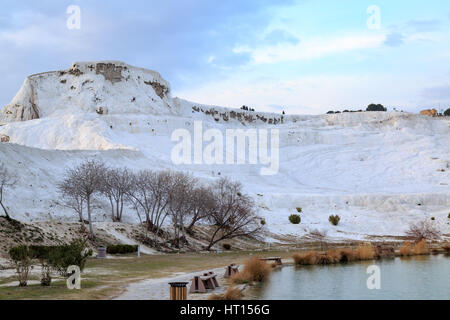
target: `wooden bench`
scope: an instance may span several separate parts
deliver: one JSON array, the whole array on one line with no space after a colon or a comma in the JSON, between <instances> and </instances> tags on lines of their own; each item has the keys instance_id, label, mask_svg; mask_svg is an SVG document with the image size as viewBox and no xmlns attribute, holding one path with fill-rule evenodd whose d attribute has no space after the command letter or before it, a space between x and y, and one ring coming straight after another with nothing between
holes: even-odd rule
<instances>
[{"instance_id":1,"label":"wooden bench","mask_svg":"<svg viewBox=\"0 0 450 320\"><path fill-rule=\"evenodd\" d=\"M281 257L269 257L265 258L261 258L258 260L265 261L272 261L276 262L277 265L282 265L282 262Z\"/></svg>"},{"instance_id":2,"label":"wooden bench","mask_svg":"<svg viewBox=\"0 0 450 320\"><path fill-rule=\"evenodd\" d=\"M206 293L208 289L209 290L214 290L215 288L220 286L217 280L217 276L212 272L207 272L209 273L204 273L203 275L195 276L192 280L192 282L190 288L190 293Z\"/></svg>"},{"instance_id":3,"label":"wooden bench","mask_svg":"<svg viewBox=\"0 0 450 320\"><path fill-rule=\"evenodd\" d=\"M239 273L239 267L237 265L233 264L232 264L228 266L227 265L224 276L226 278L228 278L232 276L237 273Z\"/></svg>"}]
</instances>

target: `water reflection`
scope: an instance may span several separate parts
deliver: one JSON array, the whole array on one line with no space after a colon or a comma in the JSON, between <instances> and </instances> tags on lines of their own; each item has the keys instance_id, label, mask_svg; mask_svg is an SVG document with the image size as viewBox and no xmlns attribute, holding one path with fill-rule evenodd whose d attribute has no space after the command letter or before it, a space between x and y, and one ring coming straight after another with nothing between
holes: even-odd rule
<instances>
[{"instance_id":1,"label":"water reflection","mask_svg":"<svg viewBox=\"0 0 450 320\"><path fill-rule=\"evenodd\" d=\"M450 257L441 255L434 256L419 256L408 258L400 258L353 263L322 266L303 266L299 267L289 266L273 272L270 281L262 285L253 287L250 291L249 298L275 300L300 300L319 299L323 300L336 299L435 299L450 299ZM366 273L368 267L374 264L379 266L381 271L381 290L368 290L367 285L367 280L370 275Z\"/></svg>"}]
</instances>

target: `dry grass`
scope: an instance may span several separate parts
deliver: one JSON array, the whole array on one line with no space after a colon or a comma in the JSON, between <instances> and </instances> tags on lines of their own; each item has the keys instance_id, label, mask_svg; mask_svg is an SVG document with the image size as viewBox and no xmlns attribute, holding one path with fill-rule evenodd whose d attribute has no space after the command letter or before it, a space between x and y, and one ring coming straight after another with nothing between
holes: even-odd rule
<instances>
[{"instance_id":1,"label":"dry grass","mask_svg":"<svg viewBox=\"0 0 450 320\"><path fill-rule=\"evenodd\" d=\"M411 242L407 241L406 242L405 241L399 251L400 256L404 256L403 257L407 256L411 256L412 254L412 247Z\"/></svg>"},{"instance_id":2,"label":"dry grass","mask_svg":"<svg viewBox=\"0 0 450 320\"><path fill-rule=\"evenodd\" d=\"M372 245L362 245L364 246L359 246L356 250L355 255L358 261L359 260L371 260L375 258L375 251Z\"/></svg>"},{"instance_id":3,"label":"dry grass","mask_svg":"<svg viewBox=\"0 0 450 320\"><path fill-rule=\"evenodd\" d=\"M330 250L326 252L321 252L311 251L304 253L296 253L292 256L296 265L317 265L319 264L324 265L329 264L333 264L341 262L342 257L341 250Z\"/></svg>"},{"instance_id":4,"label":"dry grass","mask_svg":"<svg viewBox=\"0 0 450 320\"><path fill-rule=\"evenodd\" d=\"M339 251L335 250L330 250L326 252L319 255L318 258L318 264L322 264L322 265L339 263L341 258Z\"/></svg>"},{"instance_id":5,"label":"dry grass","mask_svg":"<svg viewBox=\"0 0 450 320\"><path fill-rule=\"evenodd\" d=\"M444 243L446 244L442 245L442 249L447 253L445 254L450 254L450 243Z\"/></svg>"},{"instance_id":6,"label":"dry grass","mask_svg":"<svg viewBox=\"0 0 450 320\"><path fill-rule=\"evenodd\" d=\"M244 266L243 270L237 274L233 275L231 278L231 283L242 283L257 282L261 282L265 281L269 277L271 270L271 266L264 261L262 261L255 257L253 257L247 261Z\"/></svg>"},{"instance_id":7,"label":"dry grass","mask_svg":"<svg viewBox=\"0 0 450 320\"><path fill-rule=\"evenodd\" d=\"M353 250L354 249L340 249L339 253L341 257L340 260L340 262L351 262L355 260L355 254Z\"/></svg>"},{"instance_id":8,"label":"dry grass","mask_svg":"<svg viewBox=\"0 0 450 320\"><path fill-rule=\"evenodd\" d=\"M236 284L246 284L250 282L251 282L250 277L246 272L242 271L240 271L240 272L233 275L232 275L230 279L231 283Z\"/></svg>"},{"instance_id":9,"label":"dry grass","mask_svg":"<svg viewBox=\"0 0 450 320\"><path fill-rule=\"evenodd\" d=\"M425 255L430 253L430 249L426 240L424 239L420 240L422 241L417 242L414 246L413 251L415 255Z\"/></svg>"},{"instance_id":10,"label":"dry grass","mask_svg":"<svg viewBox=\"0 0 450 320\"><path fill-rule=\"evenodd\" d=\"M224 294L214 294L212 295L207 299L212 300L241 300L244 296L244 295L240 289L232 286L230 286Z\"/></svg>"},{"instance_id":11,"label":"dry grass","mask_svg":"<svg viewBox=\"0 0 450 320\"><path fill-rule=\"evenodd\" d=\"M292 256L296 265L314 265L318 264L319 257L319 253L315 251L308 251L310 252L302 253L296 253Z\"/></svg>"}]
</instances>

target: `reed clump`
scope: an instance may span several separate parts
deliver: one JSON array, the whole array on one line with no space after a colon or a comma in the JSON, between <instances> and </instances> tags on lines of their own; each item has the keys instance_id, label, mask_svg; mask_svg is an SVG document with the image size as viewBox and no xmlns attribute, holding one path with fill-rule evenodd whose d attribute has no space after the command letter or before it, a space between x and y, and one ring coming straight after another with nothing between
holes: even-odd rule
<instances>
[{"instance_id":1,"label":"reed clump","mask_svg":"<svg viewBox=\"0 0 450 320\"><path fill-rule=\"evenodd\" d=\"M444 243L446 244L442 245L442 249L444 250L446 254L450 254L450 243Z\"/></svg>"},{"instance_id":2,"label":"reed clump","mask_svg":"<svg viewBox=\"0 0 450 320\"><path fill-rule=\"evenodd\" d=\"M230 286L225 293L221 294L213 294L207 299L212 300L241 300L244 296L244 295L240 289L232 286Z\"/></svg>"},{"instance_id":3,"label":"reed clump","mask_svg":"<svg viewBox=\"0 0 450 320\"><path fill-rule=\"evenodd\" d=\"M344 262L343 263L355 261L355 259L356 259L354 250L350 248L351 249L340 249L339 254L340 252L340 262Z\"/></svg>"},{"instance_id":4,"label":"reed clump","mask_svg":"<svg viewBox=\"0 0 450 320\"><path fill-rule=\"evenodd\" d=\"M353 250L343 249L338 250L331 250L324 252L310 251L302 253L296 253L292 256L294 261L296 265L320 265L335 264L340 262L344 262L353 261L354 257Z\"/></svg>"},{"instance_id":5,"label":"reed clump","mask_svg":"<svg viewBox=\"0 0 450 320\"><path fill-rule=\"evenodd\" d=\"M319 253L315 251L309 251L305 253L295 253L293 256L294 261L296 265L314 265L318 264L319 258Z\"/></svg>"},{"instance_id":6,"label":"reed clump","mask_svg":"<svg viewBox=\"0 0 450 320\"><path fill-rule=\"evenodd\" d=\"M424 239L422 239L414 245L413 252L416 255L425 255L430 253L430 249L426 240Z\"/></svg>"},{"instance_id":7,"label":"reed clump","mask_svg":"<svg viewBox=\"0 0 450 320\"><path fill-rule=\"evenodd\" d=\"M362 245L357 248L355 254L357 260L371 260L375 258L375 251L372 245Z\"/></svg>"},{"instance_id":8,"label":"reed clump","mask_svg":"<svg viewBox=\"0 0 450 320\"><path fill-rule=\"evenodd\" d=\"M262 261L255 257L253 257L246 262L242 271L238 273L231 277L231 283L239 283L262 282L266 281L270 275L271 271L271 266L264 261Z\"/></svg>"},{"instance_id":9,"label":"reed clump","mask_svg":"<svg viewBox=\"0 0 450 320\"><path fill-rule=\"evenodd\" d=\"M402 246L399 250L399 255L403 257L410 256L412 255L412 245L410 241L405 241Z\"/></svg>"},{"instance_id":10,"label":"reed clump","mask_svg":"<svg viewBox=\"0 0 450 320\"><path fill-rule=\"evenodd\" d=\"M331 264L335 264L339 262L340 262L341 256L338 250L330 250L326 252L318 255L318 264L324 265Z\"/></svg>"}]
</instances>

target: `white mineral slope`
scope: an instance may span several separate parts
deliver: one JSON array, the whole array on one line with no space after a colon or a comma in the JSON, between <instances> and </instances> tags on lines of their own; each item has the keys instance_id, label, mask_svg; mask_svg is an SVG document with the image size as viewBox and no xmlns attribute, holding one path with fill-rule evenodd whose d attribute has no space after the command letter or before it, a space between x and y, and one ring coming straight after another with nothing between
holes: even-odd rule
<instances>
[{"instance_id":1,"label":"white mineral slope","mask_svg":"<svg viewBox=\"0 0 450 320\"><path fill-rule=\"evenodd\" d=\"M279 234L302 236L314 229L325 230L332 239L363 239L370 235L387 236L403 235L411 222L435 217L434 223L446 234L450 234L450 143L449 118L433 118L405 113L370 112L312 116L295 115L283 116L275 114L251 112L202 105L171 97L169 85L158 73L133 67L120 62L100 62L76 63L68 70L41 74L29 77L20 91L11 103L0 111L0 136L8 136L10 144L0 144L0 159L20 176L15 193L7 195L8 204L15 217L22 219L76 218L70 210L54 204L58 198L56 186L66 168L87 158L100 158L112 166L127 166L135 170L144 168L186 170L205 180L216 180L219 174L241 181L246 191L252 195L258 203L260 215L266 219L269 231ZM278 129L280 134L280 166L278 175L260 176L260 165L174 165L171 160L171 152L176 143L171 141L173 130L184 128L192 132L195 121L202 121L203 129L215 128L224 133L226 129ZM109 218L107 202L98 201L95 218L100 222ZM295 226L289 223L288 216L296 211L296 207L303 207L302 224ZM328 221L329 214L338 214L343 216L339 227L332 227ZM127 210L127 219L131 222L137 219L132 210Z\"/></svg>"}]
</instances>

